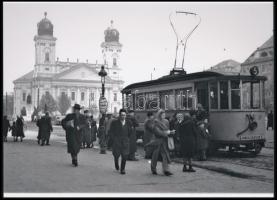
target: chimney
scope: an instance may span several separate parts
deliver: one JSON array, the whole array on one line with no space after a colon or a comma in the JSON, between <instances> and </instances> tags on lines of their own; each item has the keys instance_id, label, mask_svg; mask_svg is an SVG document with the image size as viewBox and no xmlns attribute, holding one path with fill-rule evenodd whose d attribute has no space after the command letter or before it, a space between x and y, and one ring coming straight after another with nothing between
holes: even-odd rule
<instances>
[{"instance_id":1,"label":"chimney","mask_svg":"<svg viewBox=\"0 0 277 200\"><path fill-rule=\"evenodd\" d=\"M86 61L88 64L88 59Z\"/></svg>"},{"instance_id":2,"label":"chimney","mask_svg":"<svg viewBox=\"0 0 277 200\"><path fill-rule=\"evenodd\" d=\"M79 63L79 59L77 57L77 63Z\"/></svg>"},{"instance_id":3,"label":"chimney","mask_svg":"<svg viewBox=\"0 0 277 200\"><path fill-rule=\"evenodd\" d=\"M67 64L69 62L69 58L67 58Z\"/></svg>"},{"instance_id":4,"label":"chimney","mask_svg":"<svg viewBox=\"0 0 277 200\"><path fill-rule=\"evenodd\" d=\"M59 57L57 57L57 63L59 61Z\"/></svg>"}]
</instances>

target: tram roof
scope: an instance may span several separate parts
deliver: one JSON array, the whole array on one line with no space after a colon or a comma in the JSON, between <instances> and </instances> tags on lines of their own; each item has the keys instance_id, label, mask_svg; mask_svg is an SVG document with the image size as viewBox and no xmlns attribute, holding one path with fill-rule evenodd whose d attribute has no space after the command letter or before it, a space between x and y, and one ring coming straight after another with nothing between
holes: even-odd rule
<instances>
[{"instance_id":1,"label":"tram roof","mask_svg":"<svg viewBox=\"0 0 277 200\"><path fill-rule=\"evenodd\" d=\"M253 79L253 77L249 75L228 75L217 72L208 71L204 71L202 72L198 72L187 74L175 74L163 76L157 79L148 81L134 83L129 85L124 88L123 88L122 92L125 92L131 89L135 88L162 84L175 82L182 81L192 80L197 79L208 78L217 77L221 79L238 79L249 80ZM264 76L255 76L255 79L258 80L266 80L266 77Z\"/></svg>"}]
</instances>

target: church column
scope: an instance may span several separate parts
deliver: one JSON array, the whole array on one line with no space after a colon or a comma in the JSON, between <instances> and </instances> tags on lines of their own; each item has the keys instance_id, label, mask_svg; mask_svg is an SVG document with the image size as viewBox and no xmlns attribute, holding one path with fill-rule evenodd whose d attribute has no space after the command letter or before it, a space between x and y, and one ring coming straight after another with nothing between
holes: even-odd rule
<instances>
[{"instance_id":1,"label":"church column","mask_svg":"<svg viewBox=\"0 0 277 200\"><path fill-rule=\"evenodd\" d=\"M89 87L87 87L86 92L86 107L90 108L89 107L90 103L89 100L90 102L90 96L89 92L90 94L89 90L90 92Z\"/></svg>"},{"instance_id":2,"label":"church column","mask_svg":"<svg viewBox=\"0 0 277 200\"><path fill-rule=\"evenodd\" d=\"M81 97L80 93L80 89L78 86L76 96L76 102L80 104L81 100L80 95ZM82 105L81 104L81 106L82 106Z\"/></svg>"}]
</instances>

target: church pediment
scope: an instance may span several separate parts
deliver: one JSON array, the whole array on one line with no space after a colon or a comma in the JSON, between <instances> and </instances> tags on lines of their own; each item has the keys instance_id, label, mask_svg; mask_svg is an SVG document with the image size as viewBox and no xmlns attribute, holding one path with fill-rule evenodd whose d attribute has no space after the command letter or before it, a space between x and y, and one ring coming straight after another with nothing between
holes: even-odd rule
<instances>
[{"instance_id":1,"label":"church pediment","mask_svg":"<svg viewBox=\"0 0 277 200\"><path fill-rule=\"evenodd\" d=\"M55 76L54 79L61 80L61 79L64 80L68 79L73 80L73 79L78 80L83 80L100 81L100 78L97 71L93 68L83 65L79 66L73 66L69 69Z\"/></svg>"}]
</instances>

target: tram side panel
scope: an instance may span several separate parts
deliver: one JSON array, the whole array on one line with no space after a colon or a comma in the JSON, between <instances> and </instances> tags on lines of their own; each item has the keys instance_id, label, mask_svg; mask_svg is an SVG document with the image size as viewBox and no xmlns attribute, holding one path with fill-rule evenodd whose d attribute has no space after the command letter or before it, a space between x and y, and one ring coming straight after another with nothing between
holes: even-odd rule
<instances>
[{"instance_id":1,"label":"tram side panel","mask_svg":"<svg viewBox=\"0 0 277 200\"><path fill-rule=\"evenodd\" d=\"M251 112L254 117L254 121L257 123L257 127L252 130L249 129L249 120L247 116L250 112L210 112L210 121L212 132L211 140L219 144L225 145L236 144L244 144L256 142L261 142L262 144L265 140L265 112Z\"/></svg>"}]
</instances>

